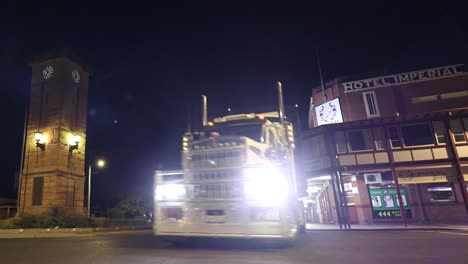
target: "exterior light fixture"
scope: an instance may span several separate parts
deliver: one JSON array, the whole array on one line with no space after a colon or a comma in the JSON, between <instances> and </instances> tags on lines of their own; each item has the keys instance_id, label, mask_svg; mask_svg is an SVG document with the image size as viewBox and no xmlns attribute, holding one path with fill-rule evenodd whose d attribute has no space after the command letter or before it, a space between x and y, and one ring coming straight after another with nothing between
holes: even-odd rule
<instances>
[{"instance_id":1,"label":"exterior light fixture","mask_svg":"<svg viewBox=\"0 0 468 264\"><path fill-rule=\"evenodd\" d=\"M214 123L210 121L209 123L208 121L208 126L214 126Z\"/></svg>"},{"instance_id":2,"label":"exterior light fixture","mask_svg":"<svg viewBox=\"0 0 468 264\"><path fill-rule=\"evenodd\" d=\"M183 151L185 151L189 150L189 137L186 135L185 135L182 140L182 147Z\"/></svg>"},{"instance_id":3,"label":"exterior light fixture","mask_svg":"<svg viewBox=\"0 0 468 264\"><path fill-rule=\"evenodd\" d=\"M81 141L81 137L79 135L75 134L75 135L69 137L69 151L72 152L73 150L77 150Z\"/></svg>"},{"instance_id":4,"label":"exterior light fixture","mask_svg":"<svg viewBox=\"0 0 468 264\"><path fill-rule=\"evenodd\" d=\"M101 168L105 166L105 161L101 159L97 161L97 166Z\"/></svg>"},{"instance_id":5,"label":"exterior light fixture","mask_svg":"<svg viewBox=\"0 0 468 264\"><path fill-rule=\"evenodd\" d=\"M295 142L294 136L294 132L293 127L291 123L287 123L286 126L286 130L287 142L292 146L294 146L294 140Z\"/></svg>"},{"instance_id":6,"label":"exterior light fixture","mask_svg":"<svg viewBox=\"0 0 468 264\"><path fill-rule=\"evenodd\" d=\"M92 162L90 162L88 166L88 190L87 209L87 215L89 219L90 215L91 206L90 208L91 202L91 189L92 171ZM97 167L102 168L106 165L106 161L102 159L98 159L96 163ZM77 138L80 136L76 137L75 137L76 135L71 138L79 139ZM75 145L78 146L78 144ZM71 145L70 148L72 147Z\"/></svg>"},{"instance_id":7,"label":"exterior light fixture","mask_svg":"<svg viewBox=\"0 0 468 264\"><path fill-rule=\"evenodd\" d=\"M41 143L42 139L43 141L42 133L38 131L37 132L36 131L34 135L36 142L36 147L41 149L43 152L45 149L45 143Z\"/></svg>"}]
</instances>

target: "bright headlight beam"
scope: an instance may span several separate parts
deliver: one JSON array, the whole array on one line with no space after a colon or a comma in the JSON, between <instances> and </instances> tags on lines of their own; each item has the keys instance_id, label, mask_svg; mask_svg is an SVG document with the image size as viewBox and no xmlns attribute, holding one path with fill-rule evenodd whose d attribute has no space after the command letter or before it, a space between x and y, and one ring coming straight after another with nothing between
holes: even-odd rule
<instances>
[{"instance_id":1,"label":"bright headlight beam","mask_svg":"<svg viewBox=\"0 0 468 264\"><path fill-rule=\"evenodd\" d=\"M288 184L286 179L279 168L267 168L252 168L245 170L245 174L244 191L247 199L265 205L277 205L285 201L287 197L288 193Z\"/></svg>"},{"instance_id":2,"label":"bright headlight beam","mask_svg":"<svg viewBox=\"0 0 468 264\"><path fill-rule=\"evenodd\" d=\"M178 184L169 184L167 185L161 185L157 187L156 192L156 199L160 200L165 199L170 199L168 200L175 199L180 199L185 197L186 191L184 185Z\"/></svg>"}]
</instances>

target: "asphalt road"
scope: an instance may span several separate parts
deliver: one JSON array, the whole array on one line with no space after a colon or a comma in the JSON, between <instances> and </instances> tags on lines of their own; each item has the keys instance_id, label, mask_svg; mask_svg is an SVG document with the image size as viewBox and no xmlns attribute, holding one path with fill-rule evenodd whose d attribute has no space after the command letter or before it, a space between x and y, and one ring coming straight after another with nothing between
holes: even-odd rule
<instances>
[{"instance_id":1,"label":"asphalt road","mask_svg":"<svg viewBox=\"0 0 468 264\"><path fill-rule=\"evenodd\" d=\"M241 240L202 240L189 245L177 246L160 241L148 233L108 235L101 235L89 237L13 239L0 239L0 263L45 263L49 264L58 263L64 264L85 263L154 263L167 264L186 263L190 264L213 263L229 264L252 263L336 263L344 264L357 263L361 264L370 263L384 264L389 263L468 263L468 233L451 231L318 231L308 233L299 240L297 245L289 248L279 244L269 244L252 242Z\"/></svg>"}]
</instances>

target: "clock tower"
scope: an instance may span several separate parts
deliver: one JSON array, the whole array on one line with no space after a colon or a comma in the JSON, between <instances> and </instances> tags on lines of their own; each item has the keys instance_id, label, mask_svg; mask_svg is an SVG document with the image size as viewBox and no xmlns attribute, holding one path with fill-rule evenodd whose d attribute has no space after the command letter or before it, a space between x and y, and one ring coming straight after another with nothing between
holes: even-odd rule
<instances>
[{"instance_id":1,"label":"clock tower","mask_svg":"<svg viewBox=\"0 0 468 264\"><path fill-rule=\"evenodd\" d=\"M61 50L34 58L30 63L32 71L31 94L28 112L21 173L18 210L19 216L44 213L52 207L58 206L63 208L69 213L84 213L85 152L88 81L90 70L70 50Z\"/></svg>"}]
</instances>

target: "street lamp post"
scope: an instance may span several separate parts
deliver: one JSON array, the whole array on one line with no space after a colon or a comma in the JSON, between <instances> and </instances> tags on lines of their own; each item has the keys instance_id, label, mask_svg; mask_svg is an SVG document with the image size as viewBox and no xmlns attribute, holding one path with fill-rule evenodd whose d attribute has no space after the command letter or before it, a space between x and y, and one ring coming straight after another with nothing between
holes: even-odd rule
<instances>
[{"instance_id":1,"label":"street lamp post","mask_svg":"<svg viewBox=\"0 0 468 264\"><path fill-rule=\"evenodd\" d=\"M88 193L87 210L87 216L89 219L90 215L90 210L91 192L91 187L92 171L92 167L91 162L88 167ZM98 160L97 162L97 166L101 168L105 166L105 161L103 160Z\"/></svg>"}]
</instances>

